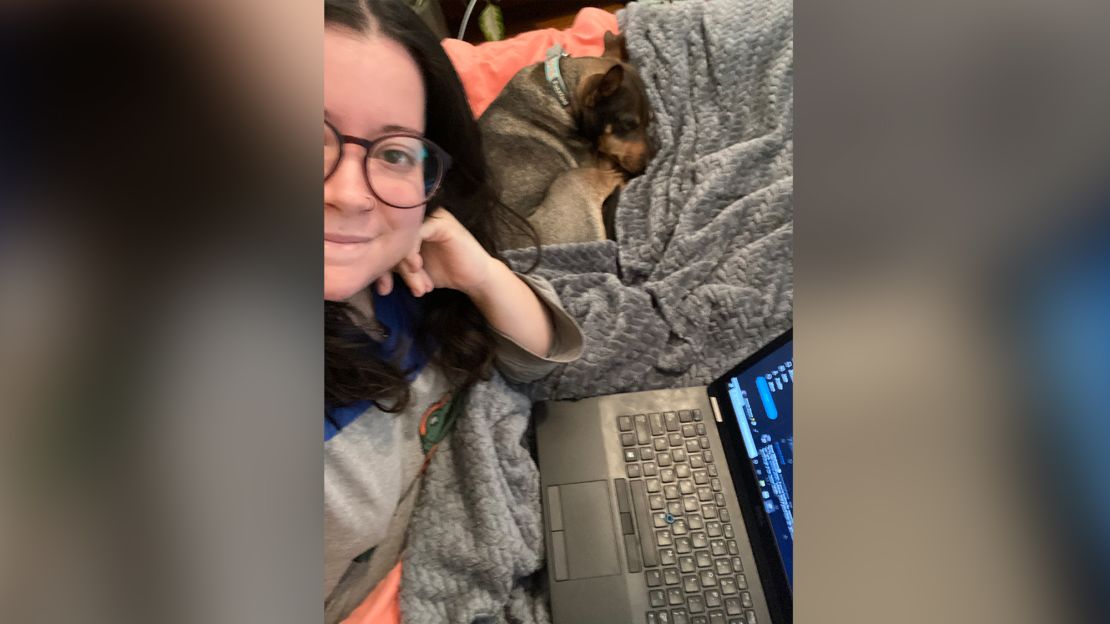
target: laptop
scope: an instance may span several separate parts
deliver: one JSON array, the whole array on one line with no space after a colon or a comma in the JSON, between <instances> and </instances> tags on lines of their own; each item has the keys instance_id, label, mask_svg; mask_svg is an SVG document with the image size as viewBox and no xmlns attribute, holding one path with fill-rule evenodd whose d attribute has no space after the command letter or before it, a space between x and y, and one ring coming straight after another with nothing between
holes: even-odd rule
<instances>
[{"instance_id":1,"label":"laptop","mask_svg":"<svg viewBox=\"0 0 1110 624\"><path fill-rule=\"evenodd\" d=\"M792 621L793 467L792 399L793 377L792 329L786 332L708 386L618 394L573 401L549 401L537 404L536 429L552 616L555 624L786 624Z\"/></svg>"}]
</instances>

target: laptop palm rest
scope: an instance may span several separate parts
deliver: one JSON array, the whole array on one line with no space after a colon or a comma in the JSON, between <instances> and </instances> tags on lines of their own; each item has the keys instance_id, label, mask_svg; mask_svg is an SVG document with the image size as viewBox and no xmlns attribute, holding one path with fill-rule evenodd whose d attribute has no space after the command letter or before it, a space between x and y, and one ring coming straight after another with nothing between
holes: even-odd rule
<instances>
[{"instance_id":1,"label":"laptop palm rest","mask_svg":"<svg viewBox=\"0 0 1110 624\"><path fill-rule=\"evenodd\" d=\"M551 486L546 489L551 514L552 560L555 571L556 580L572 580L622 574L614 534L609 487L606 479L597 481Z\"/></svg>"}]
</instances>

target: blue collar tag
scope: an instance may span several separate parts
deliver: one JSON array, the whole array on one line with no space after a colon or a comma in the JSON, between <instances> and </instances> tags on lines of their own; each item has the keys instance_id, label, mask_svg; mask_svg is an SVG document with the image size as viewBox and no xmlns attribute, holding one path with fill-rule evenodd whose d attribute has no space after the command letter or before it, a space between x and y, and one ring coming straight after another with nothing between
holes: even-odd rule
<instances>
[{"instance_id":1,"label":"blue collar tag","mask_svg":"<svg viewBox=\"0 0 1110 624\"><path fill-rule=\"evenodd\" d=\"M556 44L547 51L544 67L545 76L561 105L567 108L570 104L567 88L560 71L560 58L568 56L560 44Z\"/></svg>"}]
</instances>

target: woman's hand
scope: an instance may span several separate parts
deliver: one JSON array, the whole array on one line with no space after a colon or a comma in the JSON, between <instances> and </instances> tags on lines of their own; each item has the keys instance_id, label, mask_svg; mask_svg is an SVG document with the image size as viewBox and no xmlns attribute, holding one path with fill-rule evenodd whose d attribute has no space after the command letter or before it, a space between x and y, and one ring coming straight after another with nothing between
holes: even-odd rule
<instances>
[{"instance_id":1,"label":"woman's hand","mask_svg":"<svg viewBox=\"0 0 1110 624\"><path fill-rule=\"evenodd\" d=\"M549 313L534 291L504 263L493 258L449 212L441 208L436 210L422 225L416 249L394 268L418 298L437 288L452 288L467 294L493 329L507 336L536 355L546 357L554 342L554 328ZM392 290L394 276L388 273L377 281L378 292L384 296Z\"/></svg>"},{"instance_id":2,"label":"woman's hand","mask_svg":"<svg viewBox=\"0 0 1110 624\"><path fill-rule=\"evenodd\" d=\"M489 279L496 261L451 213L440 207L428 217L421 226L416 248L395 267L395 271L402 277L415 297L421 297L436 288L449 288L461 291L471 296L480 292ZM394 276L388 273L377 281L378 294L388 294L392 289Z\"/></svg>"}]
</instances>

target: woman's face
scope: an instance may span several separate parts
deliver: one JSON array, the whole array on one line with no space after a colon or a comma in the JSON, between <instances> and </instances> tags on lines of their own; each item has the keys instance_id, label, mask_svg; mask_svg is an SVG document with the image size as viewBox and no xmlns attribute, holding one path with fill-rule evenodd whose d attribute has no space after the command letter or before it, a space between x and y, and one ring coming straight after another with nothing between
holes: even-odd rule
<instances>
[{"instance_id":1,"label":"woman's face","mask_svg":"<svg viewBox=\"0 0 1110 624\"><path fill-rule=\"evenodd\" d=\"M324 299L336 301L347 300L387 272L418 246L420 229L425 207L398 209L378 201L367 185L364 167L365 148L345 143L338 169L324 182ZM405 49L393 40L374 34L366 35L330 27L325 29L324 54L324 94L325 118L342 134L373 140L387 132L402 129L422 134L424 130L425 92L418 66Z\"/></svg>"}]
</instances>

